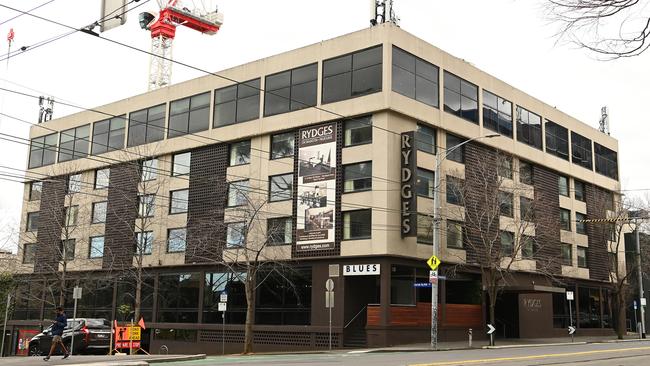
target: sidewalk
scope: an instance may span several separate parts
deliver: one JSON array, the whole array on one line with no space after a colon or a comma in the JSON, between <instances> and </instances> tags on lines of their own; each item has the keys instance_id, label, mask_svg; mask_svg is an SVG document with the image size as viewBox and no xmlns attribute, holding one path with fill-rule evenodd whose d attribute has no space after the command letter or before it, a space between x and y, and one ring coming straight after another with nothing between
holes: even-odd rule
<instances>
[{"instance_id":1,"label":"sidewalk","mask_svg":"<svg viewBox=\"0 0 650 366\"><path fill-rule=\"evenodd\" d=\"M574 337L573 342L570 337L519 339L495 339L495 346L489 346L489 340L474 340L471 349L478 349L482 348L491 349L547 346L551 345L556 346L595 343L632 342L638 341L643 342L650 341L650 338L643 339L639 339L637 334L629 334L622 341L613 336L594 336ZM350 353L386 352L424 352L432 350L430 343L415 343L417 344L399 345L381 348L376 348L356 350L350 351ZM437 351L470 349L468 341L459 341L455 342L438 342Z\"/></svg>"}]
</instances>

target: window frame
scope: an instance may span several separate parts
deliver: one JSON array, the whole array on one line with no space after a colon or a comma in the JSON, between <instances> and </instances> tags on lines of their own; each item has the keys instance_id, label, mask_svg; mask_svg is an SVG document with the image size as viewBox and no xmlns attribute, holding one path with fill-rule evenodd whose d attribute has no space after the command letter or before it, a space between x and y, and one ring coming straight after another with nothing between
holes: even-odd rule
<instances>
[{"instance_id":1,"label":"window frame","mask_svg":"<svg viewBox=\"0 0 650 366\"><path fill-rule=\"evenodd\" d=\"M167 118L167 103L163 103L131 112L128 115L127 147L131 147L143 145L164 140L166 135L166 129L165 125ZM131 131L139 125L144 125L144 139L142 143L138 143L139 141L132 142L131 135ZM132 120L132 114L142 113L146 111L146 121L138 121ZM152 112L157 108L162 109L162 118L151 118ZM154 136L151 140L149 137L150 127L152 130L156 129L160 129L160 137ZM152 122L160 122L162 119L162 126L158 126Z\"/></svg>"},{"instance_id":2,"label":"window frame","mask_svg":"<svg viewBox=\"0 0 650 366\"><path fill-rule=\"evenodd\" d=\"M514 128L513 124L513 103L510 101L500 96L485 89L482 89L483 93L482 97L483 121L483 127L491 131L497 132L499 134L511 138L513 137ZM496 116L495 126L494 127L486 122L486 115L490 115L485 111L488 110ZM496 101L496 107L486 103L486 94L493 96ZM502 126L502 121L509 121L509 130ZM510 106L507 111L505 107L501 108L501 106L507 102ZM507 115L509 119L501 119L501 115Z\"/></svg>"},{"instance_id":3,"label":"window frame","mask_svg":"<svg viewBox=\"0 0 650 366\"><path fill-rule=\"evenodd\" d=\"M558 192L560 196L570 197L570 184L569 177L567 176L562 175L558 175ZM566 193L562 193L565 191L560 188L562 187L561 182L563 178L566 182Z\"/></svg>"},{"instance_id":4,"label":"window frame","mask_svg":"<svg viewBox=\"0 0 650 366\"><path fill-rule=\"evenodd\" d=\"M99 236L93 236L89 237L89 244L88 259L97 259L105 257L104 256L105 242L105 238L104 234ZM101 238L102 238L102 249L101 256L97 256L97 255L93 256L92 254L93 252L93 248L94 240Z\"/></svg>"},{"instance_id":5,"label":"window frame","mask_svg":"<svg viewBox=\"0 0 650 366\"><path fill-rule=\"evenodd\" d=\"M593 160L593 144L592 140L583 136L579 134L574 131L571 131L571 163L593 171L594 167ZM585 156L586 160L582 159L578 153L578 152L582 152Z\"/></svg>"},{"instance_id":6,"label":"window frame","mask_svg":"<svg viewBox=\"0 0 650 366\"><path fill-rule=\"evenodd\" d=\"M545 146L545 151L550 154L570 162L569 145L570 147L569 138L569 130L565 127L559 124L549 120L545 120L544 124L546 141ZM550 145L548 141L552 141Z\"/></svg>"},{"instance_id":7,"label":"window frame","mask_svg":"<svg viewBox=\"0 0 650 366\"><path fill-rule=\"evenodd\" d=\"M447 248L455 249L459 250L463 250L465 249L464 245L465 241L465 230L464 223L460 221L447 219L445 228L446 238L445 242ZM453 229L460 234L460 241L461 245L459 246L454 245L450 246L450 234L449 236L450 229L450 225L454 225L457 227ZM457 229L460 227L460 230Z\"/></svg>"},{"instance_id":8,"label":"window frame","mask_svg":"<svg viewBox=\"0 0 650 366\"><path fill-rule=\"evenodd\" d=\"M344 147L350 147L364 145L368 144L372 144L373 138L373 131L374 129L373 125L372 116L370 115L368 116L363 116L345 120L343 124L343 133ZM358 141L356 142L352 142L352 132L355 131L364 130L369 128L370 132L370 136L369 140ZM365 126L354 129L349 125L353 123L359 123ZM349 142L348 140L348 136L350 136Z\"/></svg>"},{"instance_id":9,"label":"window frame","mask_svg":"<svg viewBox=\"0 0 650 366\"><path fill-rule=\"evenodd\" d=\"M99 201L95 202L92 202L91 209L91 224L102 224L106 223L108 211L108 201ZM96 207L101 204L106 204L106 207L104 213L104 217L103 221L96 221L96 211L97 213Z\"/></svg>"},{"instance_id":10,"label":"window frame","mask_svg":"<svg viewBox=\"0 0 650 366\"><path fill-rule=\"evenodd\" d=\"M573 224L572 226L571 223L571 210L560 207L560 219L559 217L560 230L568 231L572 231ZM564 213L568 213L568 215L566 220L566 224L565 224L563 215Z\"/></svg>"},{"instance_id":11,"label":"window frame","mask_svg":"<svg viewBox=\"0 0 650 366\"><path fill-rule=\"evenodd\" d=\"M65 223L65 227L73 227L78 225L79 224L78 220L79 212L79 205L72 205L70 206L66 206L64 209L65 213L64 214L65 220L64 225Z\"/></svg>"},{"instance_id":12,"label":"window frame","mask_svg":"<svg viewBox=\"0 0 650 366\"><path fill-rule=\"evenodd\" d=\"M437 129L434 127L426 125L422 123L418 123L416 131L414 133L415 146L416 150L435 155L437 152ZM430 143L432 139L433 143Z\"/></svg>"},{"instance_id":13,"label":"window frame","mask_svg":"<svg viewBox=\"0 0 650 366\"><path fill-rule=\"evenodd\" d=\"M24 264L34 264L35 262L36 257L37 243L24 243L23 246L21 263ZM28 252L27 248L31 248L31 257L30 261L26 260L27 256L26 255Z\"/></svg>"},{"instance_id":14,"label":"window frame","mask_svg":"<svg viewBox=\"0 0 650 366\"><path fill-rule=\"evenodd\" d=\"M83 179L82 178L82 174L80 173L75 173L77 174L72 174L67 177L66 194L72 194L81 192L82 188Z\"/></svg>"},{"instance_id":15,"label":"window frame","mask_svg":"<svg viewBox=\"0 0 650 366\"><path fill-rule=\"evenodd\" d=\"M41 181L30 181L29 184L28 201L37 201L41 199L43 186L43 182ZM33 197L35 196L34 192L38 192L38 198ZM34 189L35 186L40 186L40 188L38 189Z\"/></svg>"},{"instance_id":16,"label":"window frame","mask_svg":"<svg viewBox=\"0 0 650 366\"><path fill-rule=\"evenodd\" d=\"M450 175L447 175L445 181L445 195L446 203L456 205L461 207L463 199L462 191L462 187L464 187L465 181L464 179ZM453 189L453 187L461 187L458 189Z\"/></svg>"},{"instance_id":17,"label":"window frame","mask_svg":"<svg viewBox=\"0 0 650 366\"><path fill-rule=\"evenodd\" d=\"M293 157L295 153L295 131L286 131L288 132L283 132L271 135L271 143L270 160L273 160L286 158ZM280 155L274 152L274 145L275 147L274 138L281 136L291 136L291 148L290 152L284 155Z\"/></svg>"},{"instance_id":18,"label":"window frame","mask_svg":"<svg viewBox=\"0 0 650 366\"><path fill-rule=\"evenodd\" d=\"M280 174L269 176L268 183L268 198L269 202L279 202L288 201L293 199L293 193L294 189L293 185L294 181L294 172ZM286 190L281 190L279 195L273 191L274 179L278 178L281 177L290 177L289 181L291 185L289 188L288 195L285 196ZM273 198L279 196L280 198ZM275 185L279 187L276 183Z\"/></svg>"},{"instance_id":19,"label":"window frame","mask_svg":"<svg viewBox=\"0 0 650 366\"><path fill-rule=\"evenodd\" d=\"M576 253L577 253L576 258L577 256L577 264L578 268L589 268L589 259L587 247L582 246L578 245ZM584 259L584 264L581 265L581 250L584 254L584 256L582 256Z\"/></svg>"},{"instance_id":20,"label":"window frame","mask_svg":"<svg viewBox=\"0 0 650 366\"><path fill-rule=\"evenodd\" d=\"M156 203L155 205L156 198L156 194L138 194L138 213L137 217L140 218L154 217L155 215ZM150 199L150 202L145 202L145 199Z\"/></svg>"},{"instance_id":21,"label":"window frame","mask_svg":"<svg viewBox=\"0 0 650 366\"><path fill-rule=\"evenodd\" d=\"M561 260L561 264L567 266L573 266L573 245L569 243L561 243L560 246L560 251L561 255L560 256ZM567 259L564 255L566 251L562 250L565 249L568 248L568 253L569 255Z\"/></svg>"},{"instance_id":22,"label":"window frame","mask_svg":"<svg viewBox=\"0 0 650 366\"><path fill-rule=\"evenodd\" d=\"M247 239L245 231L246 231L246 221L237 221L235 222L230 222L226 223L226 248L231 249L246 248L246 239ZM241 230L239 230L242 237L241 243L237 245L230 243L229 235L231 231L231 226L235 225L241 225Z\"/></svg>"},{"instance_id":23,"label":"window frame","mask_svg":"<svg viewBox=\"0 0 650 366\"><path fill-rule=\"evenodd\" d=\"M55 132L50 134L37 137L30 140L28 164L28 169L51 165L57 163L58 153L59 132ZM38 162L32 160L34 158L38 158ZM49 159L45 159L46 155Z\"/></svg>"},{"instance_id":24,"label":"window frame","mask_svg":"<svg viewBox=\"0 0 650 366\"><path fill-rule=\"evenodd\" d=\"M110 184L110 167L105 167L107 168L102 168L94 170L94 177L93 188L96 190L104 189L108 189ZM104 172L108 170L108 174L104 174L103 176L106 180L106 185L101 185L97 183L100 179L100 172Z\"/></svg>"},{"instance_id":25,"label":"window frame","mask_svg":"<svg viewBox=\"0 0 650 366\"><path fill-rule=\"evenodd\" d=\"M322 60L321 81L321 105L338 102L372 94L383 92L383 44L379 44L345 54ZM374 76L379 76L379 88L376 90L372 89L368 91L357 93L355 95L355 75L358 79L359 72L377 67L379 65L379 73ZM344 97L334 96L328 98L326 91L328 81L336 77L346 76L349 73L350 84L349 93L347 88ZM379 62L359 67L355 67L355 56L359 57L362 53L379 48ZM336 61L344 60L346 57L350 57L349 66L342 71L337 71L326 74L326 69L329 63L336 63Z\"/></svg>"},{"instance_id":26,"label":"window frame","mask_svg":"<svg viewBox=\"0 0 650 366\"><path fill-rule=\"evenodd\" d=\"M542 116L527 109L520 105L517 105L515 111L517 126L517 133L516 140L522 143L539 150L543 150L543 131ZM535 117L539 122L539 124L531 123L531 115Z\"/></svg>"},{"instance_id":27,"label":"window frame","mask_svg":"<svg viewBox=\"0 0 650 366\"><path fill-rule=\"evenodd\" d=\"M587 215L576 211L575 213L576 217L575 226L576 230L576 234L587 235L587 230L586 223L580 221L587 219Z\"/></svg>"},{"instance_id":28,"label":"window frame","mask_svg":"<svg viewBox=\"0 0 650 366\"><path fill-rule=\"evenodd\" d=\"M506 230L500 230L499 239L501 240L499 241L500 247L500 254L503 256L508 257L512 257L516 255L514 251L515 247L515 242L514 233L511 232ZM504 234L508 236L509 236L509 244L510 250L508 251L504 250Z\"/></svg>"},{"instance_id":29,"label":"window frame","mask_svg":"<svg viewBox=\"0 0 650 366\"><path fill-rule=\"evenodd\" d=\"M40 211L35 211L31 212L27 212L26 215L26 223L25 232L37 232L38 230L38 221L40 218ZM36 217L36 222L34 230L29 229L34 225L30 225L34 222L34 217Z\"/></svg>"},{"instance_id":30,"label":"window frame","mask_svg":"<svg viewBox=\"0 0 650 366\"><path fill-rule=\"evenodd\" d=\"M294 232L293 217L291 216L283 216L281 217L273 217L267 219L267 229L266 234L268 246L292 245L294 240L293 230ZM281 220L285 223L283 237L285 238L282 242L278 241L274 241L273 238L278 236L274 233L270 233L272 228L272 222L280 222ZM289 236L290 238L289 242L286 241L286 235L287 237L286 228L286 222L290 222L290 231Z\"/></svg>"},{"instance_id":31,"label":"window frame","mask_svg":"<svg viewBox=\"0 0 650 366\"><path fill-rule=\"evenodd\" d=\"M433 245L433 217L429 215L421 213L417 213L416 237L416 243L422 244ZM426 236L421 234L421 229L426 230ZM423 225L421 221L425 221L429 224Z\"/></svg>"},{"instance_id":32,"label":"window frame","mask_svg":"<svg viewBox=\"0 0 650 366\"><path fill-rule=\"evenodd\" d=\"M168 123L166 137L168 139L201 132L209 130L211 125L210 110L212 103L212 91L207 91L182 98L170 101L168 111ZM199 112L207 110L205 124L204 128L193 131L189 128L191 127L192 116L197 114ZM185 129L184 130L172 129L172 118L186 114L185 120L183 121ZM186 111L172 113L172 108L174 107L174 103L183 103L186 99L188 102L188 106ZM197 106L192 103L197 103L196 100L207 95L207 104Z\"/></svg>"},{"instance_id":33,"label":"window frame","mask_svg":"<svg viewBox=\"0 0 650 366\"><path fill-rule=\"evenodd\" d=\"M154 232L149 230L150 231L140 231L136 233L135 247L134 254L136 256L143 255L152 255L153 249L154 236ZM139 249L141 249L139 244L142 236L145 236L144 245L144 250L141 254Z\"/></svg>"},{"instance_id":34,"label":"window frame","mask_svg":"<svg viewBox=\"0 0 650 366\"><path fill-rule=\"evenodd\" d=\"M610 178L618 181L619 176L618 171L618 153L594 141L593 143L594 149L594 156L595 160L594 164L596 173Z\"/></svg>"},{"instance_id":35,"label":"window frame","mask_svg":"<svg viewBox=\"0 0 650 366\"><path fill-rule=\"evenodd\" d=\"M126 114L121 115L99 121L94 122L92 129L93 131L90 151L90 155L97 155L112 151L124 149L125 145L125 141L127 137L127 121ZM107 128L106 132L96 133L97 126L102 123L106 123L108 128ZM106 135L106 144L100 144L98 141L102 135ZM119 140L120 133L122 135L121 142L118 147L114 144ZM120 119L122 122L122 127L114 127L114 124L118 124Z\"/></svg>"},{"instance_id":36,"label":"window frame","mask_svg":"<svg viewBox=\"0 0 650 366\"><path fill-rule=\"evenodd\" d=\"M90 133L90 124L83 125L64 130L60 132L58 158L57 162L61 163L62 162L70 161L86 157L89 155L91 146ZM87 144L85 151L78 149L78 144ZM86 136L84 137L82 132L81 137L78 137L79 132L85 128L86 130ZM72 148L66 148L61 145L68 144L72 142ZM64 141L63 135L72 139ZM69 158L62 158L62 156L69 156Z\"/></svg>"},{"instance_id":37,"label":"window frame","mask_svg":"<svg viewBox=\"0 0 650 366\"><path fill-rule=\"evenodd\" d=\"M534 186L534 165L530 162L519 159L519 183Z\"/></svg>"},{"instance_id":38,"label":"window frame","mask_svg":"<svg viewBox=\"0 0 650 366\"><path fill-rule=\"evenodd\" d=\"M370 161L365 161L346 164L342 166L343 190L342 194L359 192L372 191L373 176L372 175L372 160L368 160ZM360 177L353 179L348 179L347 174L351 174L346 169L356 166L360 166L366 164L370 165L370 173L368 176ZM347 187L347 181L353 182L360 181L369 181L368 185L356 190L353 186L350 190Z\"/></svg>"},{"instance_id":39,"label":"window frame","mask_svg":"<svg viewBox=\"0 0 650 366\"><path fill-rule=\"evenodd\" d=\"M187 228L185 227L180 227L176 228L168 228L167 230L166 245L166 253L170 254L171 253L182 253L186 252L187 248ZM172 238L172 232L176 231L180 231L181 229L184 233L183 238L183 249L181 250L170 250L170 242ZM181 238L179 237L177 236L177 238Z\"/></svg>"},{"instance_id":40,"label":"window frame","mask_svg":"<svg viewBox=\"0 0 650 366\"><path fill-rule=\"evenodd\" d=\"M251 153L252 147L250 138L247 140L242 140L230 143L228 146L228 152L229 154L228 159L229 167L244 165L250 164L251 160ZM247 144L248 146L248 154L247 161L244 155L240 155L243 162L237 162L237 160L233 161L233 152L237 146L244 146ZM237 156L234 157L237 159ZM238 149L235 151L239 151Z\"/></svg>"},{"instance_id":41,"label":"window frame","mask_svg":"<svg viewBox=\"0 0 650 366\"><path fill-rule=\"evenodd\" d=\"M261 78L257 77L246 81L230 85L220 88L214 90L213 112L212 119L212 128L218 128L228 126L253 120L260 118L261 90ZM217 123L217 115L221 106L234 102L234 119L233 121ZM243 116L239 119L239 110L243 103L253 99L253 97L256 97L257 102L257 116ZM219 97L218 93L223 92L228 92L227 89L234 89L234 98L218 102ZM244 92L254 90L250 95Z\"/></svg>"},{"instance_id":42,"label":"window frame","mask_svg":"<svg viewBox=\"0 0 650 366\"><path fill-rule=\"evenodd\" d=\"M75 259L76 247L76 239L74 238L70 238L66 239L62 239L60 242L60 248L61 260L62 260L66 262L72 261ZM71 255L68 246L71 242L72 244L72 253Z\"/></svg>"},{"instance_id":43,"label":"window frame","mask_svg":"<svg viewBox=\"0 0 650 366\"><path fill-rule=\"evenodd\" d=\"M343 223L343 230L342 241L355 240L367 240L372 238L372 209L360 209L344 211L341 211L341 215ZM345 219L346 215L350 215L356 213L360 213L362 212L368 212L369 214L368 235L355 236L351 236L351 230L350 230L352 226L348 227L347 238L346 235L346 228ZM350 218L350 224L352 223ZM360 224L357 221L356 224Z\"/></svg>"},{"instance_id":44,"label":"window frame","mask_svg":"<svg viewBox=\"0 0 650 366\"><path fill-rule=\"evenodd\" d=\"M438 109L440 105L440 68L434 64L410 53L392 44L391 85L391 91L424 104ZM418 79L423 79L435 87L431 90L435 92L435 102L431 103L418 96ZM403 73L408 73L409 81L412 81L412 90L410 86L408 91L402 92L402 90L398 90L399 85L396 85L396 67ZM399 63L396 63L396 53L402 53L404 57L412 58L413 70L409 70ZM435 77L424 72L420 72L418 65L423 64L421 67L427 66L435 70ZM407 93L412 91L412 95Z\"/></svg>"},{"instance_id":45,"label":"window frame","mask_svg":"<svg viewBox=\"0 0 650 366\"><path fill-rule=\"evenodd\" d=\"M184 151L186 152L181 152L173 154L172 157L172 168L171 175L172 177L189 176L191 172L191 151ZM189 156L188 160L189 164L188 165L178 164L179 166L183 168L181 172L179 173L176 172L177 169L177 159L182 156L186 156L187 155ZM187 171L186 173L185 171L185 167Z\"/></svg>"},{"instance_id":46,"label":"window frame","mask_svg":"<svg viewBox=\"0 0 650 366\"><path fill-rule=\"evenodd\" d=\"M189 212L189 188L181 188L183 189L171 190L170 189L169 196L169 202L168 215L184 214ZM182 211L174 211L174 202L178 202L180 200L178 199L174 199L174 194L180 192L184 192L182 191L187 191L187 193L186 206L184 210Z\"/></svg>"},{"instance_id":47,"label":"window frame","mask_svg":"<svg viewBox=\"0 0 650 366\"><path fill-rule=\"evenodd\" d=\"M499 209L499 215L511 218L514 218L514 193L500 190L498 191Z\"/></svg>"},{"instance_id":48,"label":"window frame","mask_svg":"<svg viewBox=\"0 0 650 366\"><path fill-rule=\"evenodd\" d=\"M586 186L585 182L575 179L574 180L574 199L575 199L582 202L586 202ZM580 188L582 189L577 189L578 186L582 187ZM580 194L577 193L580 192Z\"/></svg>"},{"instance_id":49,"label":"window frame","mask_svg":"<svg viewBox=\"0 0 650 366\"><path fill-rule=\"evenodd\" d=\"M480 125L479 116L479 86L447 70L443 70L443 99L444 111L450 114L477 125ZM468 117L468 112L464 113L463 102L467 100L475 102L475 117ZM449 105L447 103L450 98L448 98L453 92L453 95L458 97L459 105L459 111L457 112ZM463 82L469 85L467 86L475 89L475 95L473 99L472 96L468 95L463 92ZM450 83L453 78L458 79L458 90L454 90L451 85L447 85L448 79Z\"/></svg>"},{"instance_id":50,"label":"window frame","mask_svg":"<svg viewBox=\"0 0 650 366\"><path fill-rule=\"evenodd\" d=\"M228 183L227 190L227 195L226 200L227 198L226 207L228 208L245 206L247 204L245 199L243 203L240 203L232 205L230 201L231 201L231 188L239 183L246 182L246 188L248 192L250 189L250 180L248 179L243 179L239 180L226 182ZM237 192L235 193L239 196L243 193Z\"/></svg>"},{"instance_id":51,"label":"window frame","mask_svg":"<svg viewBox=\"0 0 650 366\"><path fill-rule=\"evenodd\" d=\"M318 101L318 63L316 62L289 69L265 76L263 116L267 117L300 110L316 106ZM294 95L294 89L301 86L305 86L313 83L313 102L306 103L299 101ZM273 98L281 98L287 100L287 109L282 108L282 111L270 112L267 109L267 103L269 99L269 95ZM270 87L269 78L275 77L287 73L289 76L289 84L276 87ZM300 71L309 69L314 67L314 73L313 77L299 82L294 82L294 73ZM288 89L288 97L280 95L283 89ZM294 108L294 103L298 104Z\"/></svg>"},{"instance_id":52,"label":"window frame","mask_svg":"<svg viewBox=\"0 0 650 366\"><path fill-rule=\"evenodd\" d=\"M446 134L446 159L462 164L465 164L465 148L467 144L462 144L467 140L461 137L448 132ZM450 139L459 141L450 146ZM461 146L454 149L451 153L450 150L459 145ZM460 153L460 159L458 156Z\"/></svg>"}]
</instances>

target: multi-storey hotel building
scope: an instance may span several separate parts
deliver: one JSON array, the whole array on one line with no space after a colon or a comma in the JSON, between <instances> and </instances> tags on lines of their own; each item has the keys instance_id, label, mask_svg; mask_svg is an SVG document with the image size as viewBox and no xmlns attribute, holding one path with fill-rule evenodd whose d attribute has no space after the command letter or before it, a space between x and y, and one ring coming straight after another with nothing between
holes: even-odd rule
<instances>
[{"instance_id":1,"label":"multi-storey hotel building","mask_svg":"<svg viewBox=\"0 0 650 366\"><path fill-rule=\"evenodd\" d=\"M142 314L148 326L143 343L154 351L164 344L173 352L221 352L222 315L217 306L222 291L228 293L225 327L226 351L241 351L246 304L241 276L233 275L225 256L253 242L265 242L259 258L285 265L257 273L254 337L256 350L325 348L328 344L328 310L325 306L325 281L334 279L333 345L384 345L429 340L431 297L426 259L431 256L433 199L439 191L440 227L439 331L441 340L465 339L469 327L481 335L487 324L486 283L477 267L468 239L460 202L445 182L469 179L484 157L498 152L510 157L498 166L504 185L524 186L528 193L507 194L499 224L501 247L510 251L518 233L508 232L507 222L522 220L523 206L542 200L532 220L554 224L526 232L556 263L548 273L539 273L534 248L525 246L507 255L521 259L502 284L496 309L497 336L510 337L564 336L569 319L565 290L574 291L574 322L582 334L612 333L612 311L609 289L611 257L623 259L610 251L605 231L583 219L606 217L608 208L597 202L614 202L620 189L616 140L391 24L384 24L33 126L27 176L35 180L25 186L18 268L21 278L11 324L15 332L38 325L60 299L59 281L65 271L68 293L74 284L85 288L78 311L81 316L126 320L134 308L133 284L126 274L143 265ZM413 136L407 163L413 176L412 199L404 203L403 136ZM241 219L242 208L261 200L255 221ZM73 303L69 294L63 296L66 307ZM436 173L442 183L434 186Z\"/></svg>"}]
</instances>

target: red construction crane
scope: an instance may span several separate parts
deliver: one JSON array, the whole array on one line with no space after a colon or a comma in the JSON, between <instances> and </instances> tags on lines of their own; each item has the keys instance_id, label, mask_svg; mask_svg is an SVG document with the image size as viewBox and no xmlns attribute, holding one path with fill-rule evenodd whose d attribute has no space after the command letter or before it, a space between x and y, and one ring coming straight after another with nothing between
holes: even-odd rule
<instances>
[{"instance_id":1,"label":"red construction crane","mask_svg":"<svg viewBox=\"0 0 650 366\"><path fill-rule=\"evenodd\" d=\"M200 10L196 7L189 8L183 5L177 0L168 0L165 5L163 0L157 0L161 9L159 13L144 12L139 14L140 27L150 31L152 40L150 65L148 83L148 90L154 90L171 84L172 66L172 47L177 25L184 26L204 34L213 35L218 31L223 23L223 15L216 10L208 11L204 8Z\"/></svg>"}]
</instances>

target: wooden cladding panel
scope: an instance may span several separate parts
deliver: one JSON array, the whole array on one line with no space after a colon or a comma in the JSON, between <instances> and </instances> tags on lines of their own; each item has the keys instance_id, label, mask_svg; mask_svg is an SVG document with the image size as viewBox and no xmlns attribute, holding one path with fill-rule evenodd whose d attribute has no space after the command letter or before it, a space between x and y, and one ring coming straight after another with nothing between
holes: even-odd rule
<instances>
[{"instance_id":1,"label":"wooden cladding panel","mask_svg":"<svg viewBox=\"0 0 650 366\"><path fill-rule=\"evenodd\" d=\"M439 304L438 311L438 315L441 325L447 327L470 327L468 326L480 327L483 323L483 314L481 305L462 304ZM431 322L431 304L418 302L416 306L390 306L390 325L394 326L421 327L430 326ZM367 326L380 326L380 306L368 306L367 315ZM445 314L444 319L442 314Z\"/></svg>"}]
</instances>

